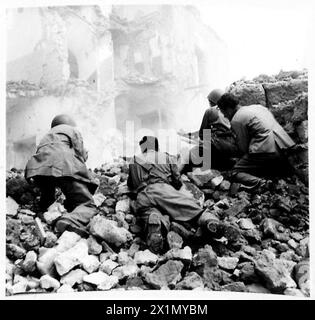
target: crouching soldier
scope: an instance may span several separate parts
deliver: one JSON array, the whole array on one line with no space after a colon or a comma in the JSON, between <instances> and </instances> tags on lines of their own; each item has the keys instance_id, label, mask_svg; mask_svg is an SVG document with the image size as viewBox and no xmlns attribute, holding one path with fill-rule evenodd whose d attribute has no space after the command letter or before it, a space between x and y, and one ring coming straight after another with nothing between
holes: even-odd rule
<instances>
[{"instance_id":1,"label":"crouching soldier","mask_svg":"<svg viewBox=\"0 0 315 320\"><path fill-rule=\"evenodd\" d=\"M199 167L201 166L205 169L213 168L220 170L231 169L234 163L232 158L238 157L238 150L234 134L233 134L229 120L225 117L217 106L217 103L224 93L221 89L213 89L207 97L209 105L204 114L198 134L199 136L199 145L192 148L188 156L190 159L183 159L182 163L179 167L180 172L183 173L192 169L192 167Z\"/></svg>"},{"instance_id":2,"label":"crouching soldier","mask_svg":"<svg viewBox=\"0 0 315 320\"><path fill-rule=\"evenodd\" d=\"M273 115L267 108L260 105L240 106L238 100L230 94L224 94L218 102L218 106L222 112L231 122L231 127L235 134L239 150L242 154L242 158L236 163L232 171L232 176L235 182L238 182L250 189L255 189L266 184L266 178L286 175L292 171L289 164L287 157L289 150L293 150L295 143L276 120Z\"/></svg>"},{"instance_id":3,"label":"crouching soldier","mask_svg":"<svg viewBox=\"0 0 315 320\"><path fill-rule=\"evenodd\" d=\"M96 191L98 185L94 180L87 168L85 163L87 159L87 152L84 148L81 134L75 127L76 125L72 118L67 115L62 114L57 116L52 120L51 129L43 138L37 147L37 151L27 163L25 171L25 177L28 181L32 181L39 187L41 194L39 205L42 212L48 211L46 210L55 200L55 188L59 186L65 197L64 207L68 212L58 219L55 226L56 231L61 233L66 230L72 231L77 233L84 237L88 235L86 228L90 220L96 213L95 208L91 205L93 202L92 194Z\"/></svg>"},{"instance_id":4,"label":"crouching soldier","mask_svg":"<svg viewBox=\"0 0 315 320\"><path fill-rule=\"evenodd\" d=\"M137 195L135 204L136 214L144 220L147 243L148 247L152 252L159 253L163 248L163 242L162 225L167 229L168 221L163 215L168 217L172 220L180 223L187 222L193 225L200 226L207 236L219 238L224 235L231 234L231 225L221 222L217 217L207 210L203 210L197 203L194 198L186 195L181 191L182 183L178 169L176 164L167 153L161 152L159 150L157 138L150 136L144 136L140 142L141 154L134 157L129 166L129 175L127 183L129 188L135 191Z\"/></svg>"}]
</instances>

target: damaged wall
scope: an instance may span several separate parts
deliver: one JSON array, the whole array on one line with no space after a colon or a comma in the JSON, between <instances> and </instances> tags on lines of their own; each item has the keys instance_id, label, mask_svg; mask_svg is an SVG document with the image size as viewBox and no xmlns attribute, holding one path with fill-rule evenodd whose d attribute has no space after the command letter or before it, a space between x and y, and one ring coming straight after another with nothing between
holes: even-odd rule
<instances>
[{"instance_id":1,"label":"damaged wall","mask_svg":"<svg viewBox=\"0 0 315 320\"><path fill-rule=\"evenodd\" d=\"M68 113L73 115L82 134L89 153L88 165L93 167L97 165L101 159L108 159L110 151L103 150L107 140L105 128L115 127L114 102L113 63L111 36L107 29L108 20L96 7L54 7L36 9L12 9L8 11L8 44L7 55L8 59L7 80L7 167L23 168L29 155L35 151L35 145L49 129L52 118L59 113ZM25 38L17 36L24 33L25 29ZM36 30L33 35L29 30Z\"/></svg>"},{"instance_id":2,"label":"damaged wall","mask_svg":"<svg viewBox=\"0 0 315 320\"><path fill-rule=\"evenodd\" d=\"M74 115L83 135L90 157L87 164L91 167L95 167L108 160L116 153L122 153L122 141L115 133L114 128L124 131L127 120L134 121L136 130L142 127L153 129L168 128L191 130L197 129L204 110L207 106L206 96L211 87L219 86L224 82L225 46L212 30L201 23L198 11L190 6L159 5L155 6L78 6L11 9L7 11L8 24L7 67L7 167L23 168L28 157L34 151L39 139L47 132L52 117L62 111Z\"/></svg>"},{"instance_id":3,"label":"damaged wall","mask_svg":"<svg viewBox=\"0 0 315 320\"><path fill-rule=\"evenodd\" d=\"M211 87L223 85L224 81L224 69L226 65L226 50L225 46L212 30L201 23L198 11L191 6L180 6L162 5L160 6L114 6L111 22L111 28L114 46L115 60L115 76L120 86L121 93L124 97L124 105L118 105L115 109L126 108L131 111L139 126L144 126L150 122L153 129L168 128L191 130L196 130L203 113L207 105L206 97ZM150 109L156 109L155 113Z\"/></svg>"}]
</instances>

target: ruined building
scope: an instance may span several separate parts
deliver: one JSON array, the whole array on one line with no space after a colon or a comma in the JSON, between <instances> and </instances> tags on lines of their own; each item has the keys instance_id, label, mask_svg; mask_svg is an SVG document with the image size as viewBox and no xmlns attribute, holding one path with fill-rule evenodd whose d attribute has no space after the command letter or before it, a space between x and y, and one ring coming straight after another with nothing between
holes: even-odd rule
<instances>
[{"instance_id":1,"label":"ruined building","mask_svg":"<svg viewBox=\"0 0 315 320\"><path fill-rule=\"evenodd\" d=\"M52 117L58 113L68 113L74 115L89 152L88 166L95 167L119 153L122 139L115 129L125 133L127 120L134 122L135 129L144 128L155 130L160 128L197 129L202 114L206 105L205 97L212 86L223 86L226 63L226 47L213 31L202 23L198 11L192 6L159 5L155 6L79 6L8 9L7 17L7 168L24 168L27 159L35 150L36 145L49 128Z\"/></svg>"}]
</instances>

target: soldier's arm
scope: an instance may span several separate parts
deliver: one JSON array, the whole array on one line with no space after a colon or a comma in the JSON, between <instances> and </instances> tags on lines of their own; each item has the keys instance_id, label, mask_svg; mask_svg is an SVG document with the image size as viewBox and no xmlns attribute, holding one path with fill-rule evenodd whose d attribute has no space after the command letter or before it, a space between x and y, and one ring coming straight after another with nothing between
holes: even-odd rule
<instances>
[{"instance_id":1,"label":"soldier's arm","mask_svg":"<svg viewBox=\"0 0 315 320\"><path fill-rule=\"evenodd\" d=\"M231 126L233 131L235 135L237 147L238 147L238 151L240 155L244 154L248 152L249 141L248 140L248 135L244 126L243 127L240 123L234 122L232 120Z\"/></svg>"},{"instance_id":2,"label":"soldier's arm","mask_svg":"<svg viewBox=\"0 0 315 320\"><path fill-rule=\"evenodd\" d=\"M76 155L80 157L84 163L86 161L88 157L88 153L87 151L84 147L83 140L81 133L79 131L75 130L74 140L73 138L72 141L72 147L74 148Z\"/></svg>"},{"instance_id":3,"label":"soldier's arm","mask_svg":"<svg viewBox=\"0 0 315 320\"><path fill-rule=\"evenodd\" d=\"M136 170L136 166L134 163L130 163L129 165L129 169L127 181L127 185L130 191L130 193L129 195L132 200L135 200L137 196L137 192L136 191L138 186L136 185L136 181L135 181L137 173Z\"/></svg>"},{"instance_id":4,"label":"soldier's arm","mask_svg":"<svg viewBox=\"0 0 315 320\"><path fill-rule=\"evenodd\" d=\"M199 136L200 140L203 140L203 130L209 128L208 119L208 115L209 111L208 110L210 109L207 109L204 114L201 124L199 131Z\"/></svg>"},{"instance_id":5,"label":"soldier's arm","mask_svg":"<svg viewBox=\"0 0 315 320\"><path fill-rule=\"evenodd\" d=\"M172 162L171 164L170 162L171 176L171 183L174 188L178 190L180 189L183 183L182 182L180 173L178 167L176 163Z\"/></svg>"}]
</instances>

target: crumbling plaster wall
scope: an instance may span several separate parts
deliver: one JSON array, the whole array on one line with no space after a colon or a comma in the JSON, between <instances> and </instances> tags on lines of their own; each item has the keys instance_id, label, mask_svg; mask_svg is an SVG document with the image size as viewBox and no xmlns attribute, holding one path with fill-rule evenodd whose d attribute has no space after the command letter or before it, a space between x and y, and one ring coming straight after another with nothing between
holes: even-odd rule
<instances>
[{"instance_id":1,"label":"crumbling plaster wall","mask_svg":"<svg viewBox=\"0 0 315 320\"><path fill-rule=\"evenodd\" d=\"M7 113L8 151L15 141L27 141L35 135L37 140L46 132L52 116L60 112L74 114L78 124L82 124L82 132L86 141L86 146L90 151L89 165L94 167L101 163L120 147L114 145L122 140L118 138L113 139L117 119L123 123L127 120L134 120L136 126L140 127L150 124L150 128L169 128L195 130L199 125L200 119L207 105L206 95L210 89L211 77L219 79L223 72L207 72L217 55L216 48L224 48L221 42L210 29L202 25L197 12L192 7L182 6L160 5L156 6L113 6L113 16L118 19L113 26L114 18L110 18L111 9L94 6L75 6L9 10L7 81L13 83L7 93ZM122 96L126 97L123 105L115 105L115 98ZM8 165L16 165L14 158L8 153ZM36 86L30 90L25 89L30 85ZM106 129L112 133L106 135Z\"/></svg>"},{"instance_id":2,"label":"crumbling plaster wall","mask_svg":"<svg viewBox=\"0 0 315 320\"><path fill-rule=\"evenodd\" d=\"M73 85L69 87L63 96L51 94L33 98L20 98L9 99L10 110L7 114L7 145L12 146L14 142L36 136L36 144L49 129L52 118L57 114L62 113L67 113L71 115L75 118L78 128L84 139L85 146L89 151L88 165L92 167L96 166L102 161L108 160L110 152L106 150L107 130L115 126L114 106L111 100L100 99L99 95L92 92L87 88ZM14 155L9 152L7 155L7 167L19 166L20 162L16 162Z\"/></svg>"},{"instance_id":3,"label":"crumbling plaster wall","mask_svg":"<svg viewBox=\"0 0 315 320\"><path fill-rule=\"evenodd\" d=\"M69 75L69 69L67 63L67 53L65 39L64 35L65 31L65 27L61 18L55 11L42 8L31 8L29 9L10 9L7 13L8 22L7 47L7 81L18 81L22 79L27 80L32 83L44 86L52 86L58 83L66 81Z\"/></svg>"},{"instance_id":4,"label":"crumbling plaster wall","mask_svg":"<svg viewBox=\"0 0 315 320\"><path fill-rule=\"evenodd\" d=\"M7 105L7 167L15 166L21 168L25 165L28 153L21 153L17 162L16 151L13 147L17 141L27 141L35 136L37 143L49 129L52 118L59 113L68 113L73 115L84 138L86 147L90 151L88 165L94 167L107 159L112 151L106 150L108 137L105 129L115 128L114 95L112 44L110 34L102 24L92 23L99 19L90 7L80 7L74 8L60 7L58 8L49 8L14 10L8 12L9 24L8 32ZM78 67L77 79L70 78L71 68L68 57L70 52ZM37 31L33 33L26 31L26 40L20 40L24 30L28 30L28 24ZM102 19L106 25L106 18Z\"/></svg>"},{"instance_id":5,"label":"crumbling plaster wall","mask_svg":"<svg viewBox=\"0 0 315 320\"><path fill-rule=\"evenodd\" d=\"M171 126L177 129L196 130L205 109L208 105L206 97L211 88L223 86L225 72L221 72L226 68L226 47L211 29L202 24L198 12L193 7L184 6L159 5L161 6L113 6L113 13L120 19L114 21L113 32L115 59L115 78L128 83L130 96L135 94L134 84L154 87L157 94L151 99L158 100L162 111L169 115L169 121L165 121L164 126ZM145 112L148 106L143 106L141 111ZM134 109L137 105L131 105L130 108Z\"/></svg>"}]
</instances>

